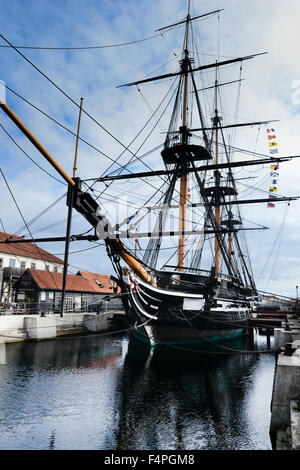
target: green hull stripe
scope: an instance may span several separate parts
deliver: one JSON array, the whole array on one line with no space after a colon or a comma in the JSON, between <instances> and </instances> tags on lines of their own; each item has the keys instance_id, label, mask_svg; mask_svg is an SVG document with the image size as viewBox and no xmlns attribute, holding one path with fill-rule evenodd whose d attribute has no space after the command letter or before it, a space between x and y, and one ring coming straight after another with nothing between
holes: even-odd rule
<instances>
[{"instance_id":1,"label":"green hull stripe","mask_svg":"<svg viewBox=\"0 0 300 470\"><path fill-rule=\"evenodd\" d=\"M217 343L221 343L226 340L233 339L242 335L243 333L243 329L239 329L234 332L227 335L219 336L213 336L205 338L194 338L178 340L170 341L163 341L163 343L155 342L151 343L152 348L153 347L161 345L174 344L174 345L193 344L204 344L209 345L210 341ZM140 340L144 342L149 343L149 339L141 336L137 333L133 331L133 335Z\"/></svg>"}]
</instances>

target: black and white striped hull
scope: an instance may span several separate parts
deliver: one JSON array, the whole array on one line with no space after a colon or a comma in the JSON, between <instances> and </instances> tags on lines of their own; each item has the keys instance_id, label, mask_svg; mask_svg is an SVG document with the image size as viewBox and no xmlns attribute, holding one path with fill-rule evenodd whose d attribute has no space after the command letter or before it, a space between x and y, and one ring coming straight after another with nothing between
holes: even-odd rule
<instances>
[{"instance_id":1,"label":"black and white striped hull","mask_svg":"<svg viewBox=\"0 0 300 470\"><path fill-rule=\"evenodd\" d=\"M244 301L235 302L235 308L230 308L233 299L218 299L218 304L216 308L207 309L203 293L195 294L158 288L139 280L130 290L129 301L132 321L136 324L134 335L140 339L149 342L153 346L168 344L177 344L208 343L212 344L222 342L240 335L244 332L252 315L249 305Z\"/></svg>"}]
</instances>

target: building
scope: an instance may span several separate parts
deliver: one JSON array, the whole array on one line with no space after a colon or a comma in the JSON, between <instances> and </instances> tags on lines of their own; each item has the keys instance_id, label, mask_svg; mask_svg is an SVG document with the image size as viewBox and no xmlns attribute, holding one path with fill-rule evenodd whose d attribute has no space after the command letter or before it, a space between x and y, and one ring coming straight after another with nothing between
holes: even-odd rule
<instances>
[{"instance_id":1,"label":"building","mask_svg":"<svg viewBox=\"0 0 300 470\"><path fill-rule=\"evenodd\" d=\"M35 244L25 242L27 243L22 243L10 244L0 243L0 302L5 305L8 304L14 300L14 295L13 286L17 280L27 268L42 270L52 272L63 272L64 261L59 258L44 250ZM0 242L9 239L21 240L21 237L4 232L0 232Z\"/></svg>"},{"instance_id":2,"label":"building","mask_svg":"<svg viewBox=\"0 0 300 470\"><path fill-rule=\"evenodd\" d=\"M123 308L120 298L111 299L115 294L120 293L120 289L115 278L109 275L91 273L84 271L78 271L76 275L68 274L66 281L65 304L65 312L99 311L100 308L104 310L109 309L114 309L118 310ZM15 300L20 307L22 306L26 313L50 312L59 313L61 309L61 305L63 273L32 269L28 268L21 276L14 285L15 291Z\"/></svg>"}]
</instances>

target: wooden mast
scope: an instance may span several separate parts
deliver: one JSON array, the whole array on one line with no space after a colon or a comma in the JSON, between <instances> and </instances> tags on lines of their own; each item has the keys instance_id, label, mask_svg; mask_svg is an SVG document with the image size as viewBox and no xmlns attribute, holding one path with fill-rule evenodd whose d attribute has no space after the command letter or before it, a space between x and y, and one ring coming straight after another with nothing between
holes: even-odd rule
<instances>
[{"instance_id":1,"label":"wooden mast","mask_svg":"<svg viewBox=\"0 0 300 470\"><path fill-rule=\"evenodd\" d=\"M229 263L228 270L228 274L231 275L232 267L232 231L231 231L233 227L232 220L233 216L232 215L232 206L230 203L228 210L229 224L228 229L229 227L228 240L228 253ZM229 195L229 204L231 201L231 195Z\"/></svg>"},{"instance_id":2,"label":"wooden mast","mask_svg":"<svg viewBox=\"0 0 300 470\"><path fill-rule=\"evenodd\" d=\"M180 190L179 213L179 231L183 232L179 239L178 262L178 270L182 272L184 267L185 245L185 238L184 234L186 223L186 208L187 198L188 180L188 176L186 172L184 172L181 177L180 182ZM189 29L190 13L190 0L189 2L188 9L188 13L186 21L185 49L184 68L185 71L184 76L183 104L183 118L182 122L183 128L182 139L182 143L186 145L187 135L186 131L188 122L187 123L188 111L188 74L187 70L188 54Z\"/></svg>"},{"instance_id":3,"label":"wooden mast","mask_svg":"<svg viewBox=\"0 0 300 470\"><path fill-rule=\"evenodd\" d=\"M215 146L216 165L220 164L219 163L219 156L218 133L218 96L217 92L218 88L218 78L217 74L218 68L216 68L216 79L215 86L216 84L215 97L215 115L216 137L216 148ZM220 248L217 234L215 237L215 269L216 273L220 273ZM221 224L220 209L220 205L216 205L215 209L215 213L216 229L219 230ZM220 181L220 177L218 169L215 173L216 181L216 191L218 192ZM216 193L216 203L220 195Z\"/></svg>"},{"instance_id":4,"label":"wooden mast","mask_svg":"<svg viewBox=\"0 0 300 470\"><path fill-rule=\"evenodd\" d=\"M69 264L68 265L69 251L70 237L71 229L72 217L74 194L74 187L69 185L68 198L68 212L66 232L66 236L64 258L64 263L62 284L61 303L61 307L60 316L63 317L65 309L65 295L66 291L67 275ZM81 98L80 105L80 110L79 114L77 131L75 151L73 171L73 179L76 177L78 145L80 126L81 115L83 98Z\"/></svg>"},{"instance_id":5,"label":"wooden mast","mask_svg":"<svg viewBox=\"0 0 300 470\"><path fill-rule=\"evenodd\" d=\"M77 133L76 140L75 153L73 171L73 179L76 175L77 165L77 163L78 146L80 127L81 118L82 108L83 98L81 98L80 101L80 107L78 120Z\"/></svg>"}]
</instances>

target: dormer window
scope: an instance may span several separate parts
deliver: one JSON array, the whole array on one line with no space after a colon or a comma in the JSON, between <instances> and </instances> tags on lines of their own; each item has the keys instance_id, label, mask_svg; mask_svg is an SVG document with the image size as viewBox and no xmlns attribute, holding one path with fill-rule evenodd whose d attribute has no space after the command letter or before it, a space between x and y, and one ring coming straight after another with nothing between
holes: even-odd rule
<instances>
[{"instance_id":1,"label":"dormer window","mask_svg":"<svg viewBox=\"0 0 300 470\"><path fill-rule=\"evenodd\" d=\"M102 288L104 287L100 282L99 280L95 278L94 280L99 287Z\"/></svg>"}]
</instances>

